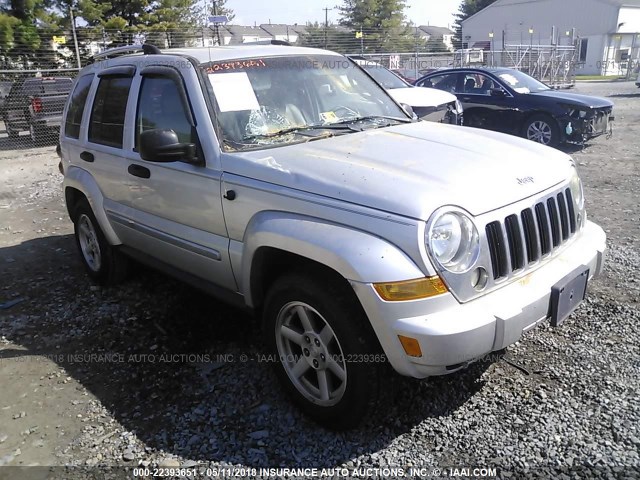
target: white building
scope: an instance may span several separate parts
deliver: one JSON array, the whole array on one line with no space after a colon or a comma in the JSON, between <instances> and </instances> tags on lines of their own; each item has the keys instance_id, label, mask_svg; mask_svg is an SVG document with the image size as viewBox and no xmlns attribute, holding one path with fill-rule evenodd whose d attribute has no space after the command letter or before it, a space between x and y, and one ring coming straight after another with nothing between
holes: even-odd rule
<instances>
[{"instance_id":1,"label":"white building","mask_svg":"<svg viewBox=\"0 0 640 480\"><path fill-rule=\"evenodd\" d=\"M579 69L577 74L599 74L603 75L626 74L629 67L635 66L640 58L640 0L499 0L462 22L462 42L469 47L477 46L497 51L518 45L522 46L553 45L567 46L575 43L578 49Z\"/></svg>"}]
</instances>

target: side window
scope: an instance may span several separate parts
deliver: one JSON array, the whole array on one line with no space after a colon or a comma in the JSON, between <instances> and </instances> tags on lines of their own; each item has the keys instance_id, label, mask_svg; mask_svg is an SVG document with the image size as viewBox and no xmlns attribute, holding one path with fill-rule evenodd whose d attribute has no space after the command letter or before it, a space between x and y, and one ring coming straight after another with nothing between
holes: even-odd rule
<instances>
[{"instance_id":1,"label":"side window","mask_svg":"<svg viewBox=\"0 0 640 480\"><path fill-rule=\"evenodd\" d=\"M79 137L81 123L85 107L85 105L94 75L85 75L79 79L72 94L65 122L65 136L68 137L78 139Z\"/></svg>"},{"instance_id":2,"label":"side window","mask_svg":"<svg viewBox=\"0 0 640 480\"><path fill-rule=\"evenodd\" d=\"M178 88L173 79L165 77L155 77L147 76L143 78L140 91L136 119L136 147L139 143L139 137L142 132L154 129L169 129L174 131L177 135L180 143L196 143L195 135L186 113Z\"/></svg>"},{"instance_id":3,"label":"side window","mask_svg":"<svg viewBox=\"0 0 640 480\"><path fill-rule=\"evenodd\" d=\"M89 129L89 142L122 148L124 124L127 102L132 79L131 77L106 76L101 78L98 87L93 105Z\"/></svg>"},{"instance_id":4,"label":"side window","mask_svg":"<svg viewBox=\"0 0 640 480\"><path fill-rule=\"evenodd\" d=\"M469 73L465 75L464 88L464 93L467 93L481 95L490 95L491 89L496 88L492 79L484 74L474 73Z\"/></svg>"},{"instance_id":5,"label":"side window","mask_svg":"<svg viewBox=\"0 0 640 480\"><path fill-rule=\"evenodd\" d=\"M431 86L427 82L423 86L435 88L453 93L456 93L457 74L447 74L445 75L440 75L431 77L424 82L431 81Z\"/></svg>"}]
</instances>

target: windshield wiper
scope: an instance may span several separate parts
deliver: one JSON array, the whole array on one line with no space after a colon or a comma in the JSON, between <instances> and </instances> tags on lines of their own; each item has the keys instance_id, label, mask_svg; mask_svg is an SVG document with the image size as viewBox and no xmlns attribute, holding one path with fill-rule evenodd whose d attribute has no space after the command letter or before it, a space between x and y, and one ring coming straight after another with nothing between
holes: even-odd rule
<instances>
[{"instance_id":1,"label":"windshield wiper","mask_svg":"<svg viewBox=\"0 0 640 480\"><path fill-rule=\"evenodd\" d=\"M366 116L347 118L343 120L333 123L333 125L341 125L374 120L386 120L390 122L407 123L411 123L412 121L411 119L398 117L378 115L370 115Z\"/></svg>"},{"instance_id":2,"label":"windshield wiper","mask_svg":"<svg viewBox=\"0 0 640 480\"><path fill-rule=\"evenodd\" d=\"M349 125L342 125L335 123L331 124L315 124L298 127L292 127L265 134L255 134L243 137L243 140L261 139L277 137L288 134L295 133L305 135L311 137L316 137L317 135L310 134L307 132L314 130L324 130L328 129L345 130L350 130Z\"/></svg>"},{"instance_id":3,"label":"windshield wiper","mask_svg":"<svg viewBox=\"0 0 640 480\"><path fill-rule=\"evenodd\" d=\"M356 132L362 130L362 128L354 128L354 124L370 121L383 120L388 121L383 125L377 126L390 126L391 122L406 123L412 123L411 119L387 116L372 115L370 116L354 117L345 119L335 122L286 128L274 132L262 134L255 134L243 137L242 141L250 140L272 138L294 133L304 135L312 138L321 137L325 139L326 135L317 135L309 134L308 131L319 130L335 130L352 131Z\"/></svg>"}]
</instances>

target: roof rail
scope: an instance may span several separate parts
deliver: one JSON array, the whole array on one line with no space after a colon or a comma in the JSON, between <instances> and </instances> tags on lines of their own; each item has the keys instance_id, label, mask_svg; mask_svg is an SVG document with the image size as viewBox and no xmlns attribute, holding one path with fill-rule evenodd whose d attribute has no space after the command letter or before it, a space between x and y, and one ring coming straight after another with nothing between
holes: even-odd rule
<instances>
[{"instance_id":1,"label":"roof rail","mask_svg":"<svg viewBox=\"0 0 640 480\"><path fill-rule=\"evenodd\" d=\"M268 40L261 40L250 42L245 42L241 44L237 45L239 46L248 45L246 46L257 45L272 45L291 46L291 43L283 40L274 39L270 39Z\"/></svg>"},{"instance_id":2,"label":"roof rail","mask_svg":"<svg viewBox=\"0 0 640 480\"><path fill-rule=\"evenodd\" d=\"M150 44L144 44L140 45L134 45L118 47L106 50L92 56L92 60L97 60L110 58L121 55L129 53L142 51L142 53L146 55L153 54L161 54L160 49L154 45Z\"/></svg>"}]
</instances>

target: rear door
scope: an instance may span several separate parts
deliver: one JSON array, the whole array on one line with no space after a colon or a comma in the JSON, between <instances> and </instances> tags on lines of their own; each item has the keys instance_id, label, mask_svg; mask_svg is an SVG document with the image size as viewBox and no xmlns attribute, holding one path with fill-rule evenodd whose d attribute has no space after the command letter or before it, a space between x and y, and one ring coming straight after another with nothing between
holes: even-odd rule
<instances>
[{"instance_id":1,"label":"rear door","mask_svg":"<svg viewBox=\"0 0 640 480\"><path fill-rule=\"evenodd\" d=\"M127 171L128 164L127 153L124 147L132 135L124 127L127 110L135 107L130 97L131 86L135 72L135 66L124 65L105 69L98 73L97 84L92 97L88 100L91 108L87 114L86 141L80 142L73 152L78 156L73 159L74 164L86 168L96 181L103 195L103 207L114 230L123 243L130 243L131 233L128 224L133 222L133 210L129 202L129 189ZM65 135L69 126L65 124Z\"/></svg>"}]
</instances>

